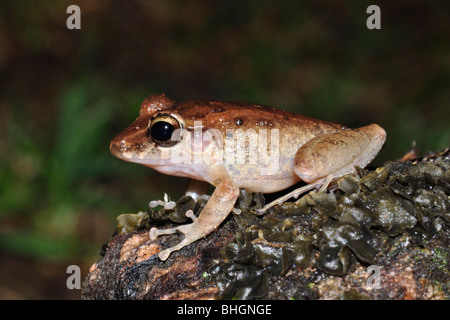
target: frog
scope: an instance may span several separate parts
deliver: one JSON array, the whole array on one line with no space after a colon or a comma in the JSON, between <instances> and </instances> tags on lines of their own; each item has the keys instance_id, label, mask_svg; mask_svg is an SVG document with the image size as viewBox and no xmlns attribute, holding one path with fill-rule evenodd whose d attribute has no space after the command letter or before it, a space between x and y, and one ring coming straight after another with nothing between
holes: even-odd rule
<instances>
[{"instance_id":1,"label":"frog","mask_svg":"<svg viewBox=\"0 0 450 320\"><path fill-rule=\"evenodd\" d=\"M202 100L191 100L176 103L164 94L152 94L142 101L137 119L110 142L110 150L113 155L124 161L141 164L167 175L189 178L192 182L187 192L194 197L206 192L210 184L215 188L198 217L190 210L184 214L193 222L170 227L150 228L149 238L153 240L160 236L180 233L185 236L178 244L160 251L157 255L161 261L167 260L171 254L208 235L217 230L231 212L238 214L234 207L242 188L254 193L273 193L281 191L303 182L303 185L256 210L255 214L261 215L273 207L309 191L324 192L339 179L344 176L357 174L357 168L365 168L380 151L386 140L386 131L376 123L355 129L351 129L339 124L329 122L267 106L241 102Z\"/></svg>"}]
</instances>

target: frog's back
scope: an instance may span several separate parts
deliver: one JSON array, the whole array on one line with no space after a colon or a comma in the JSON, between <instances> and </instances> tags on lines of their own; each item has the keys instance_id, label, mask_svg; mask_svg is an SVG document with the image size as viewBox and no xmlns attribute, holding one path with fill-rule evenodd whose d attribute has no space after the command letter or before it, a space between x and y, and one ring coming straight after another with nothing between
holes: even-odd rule
<instances>
[{"instance_id":1,"label":"frog's back","mask_svg":"<svg viewBox=\"0 0 450 320\"><path fill-rule=\"evenodd\" d=\"M264 165L259 159L261 155L256 156L247 150L247 160L258 158L258 163L251 163L247 162L243 164L225 162L228 172L240 187L259 192L272 192L284 189L296 183L300 180L294 173L293 169L295 153L305 143L318 135L340 131L345 128L340 125L319 120L270 107L238 102L222 102L199 100L201 101L189 101L177 104L173 108L172 112L183 114L186 127L189 131L200 125L205 131L212 128L221 130L224 137L228 136L229 130L253 130L259 134L264 129L267 139L267 154L270 158L273 149L272 140L272 130L277 130L275 135L278 139L276 159L272 158ZM263 169L266 164L267 171Z\"/></svg>"},{"instance_id":2,"label":"frog's back","mask_svg":"<svg viewBox=\"0 0 450 320\"><path fill-rule=\"evenodd\" d=\"M228 129L244 129L249 128L258 129L277 129L284 133L295 132L299 135L315 136L327 132L332 132L344 129L341 125L331 123L271 107L260 105L238 102L221 102L205 100L195 100L184 102L177 104L173 107L174 111L184 115L184 119L187 120L187 128L195 121L202 121L203 128Z\"/></svg>"}]
</instances>

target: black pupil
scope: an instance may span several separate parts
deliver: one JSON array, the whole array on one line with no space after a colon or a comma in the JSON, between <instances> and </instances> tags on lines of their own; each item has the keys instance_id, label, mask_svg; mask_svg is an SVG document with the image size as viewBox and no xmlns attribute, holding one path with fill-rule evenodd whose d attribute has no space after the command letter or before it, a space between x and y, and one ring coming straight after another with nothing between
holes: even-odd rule
<instances>
[{"instance_id":1,"label":"black pupil","mask_svg":"<svg viewBox=\"0 0 450 320\"><path fill-rule=\"evenodd\" d=\"M158 141L166 141L170 140L175 129L173 125L167 122L163 121L159 121L152 125L150 130L151 132L152 137Z\"/></svg>"}]
</instances>

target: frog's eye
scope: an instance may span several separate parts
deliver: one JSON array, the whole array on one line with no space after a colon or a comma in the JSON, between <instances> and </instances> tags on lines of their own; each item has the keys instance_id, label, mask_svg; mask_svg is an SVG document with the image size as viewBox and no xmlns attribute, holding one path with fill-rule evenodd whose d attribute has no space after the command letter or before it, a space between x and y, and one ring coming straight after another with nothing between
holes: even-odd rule
<instances>
[{"instance_id":1,"label":"frog's eye","mask_svg":"<svg viewBox=\"0 0 450 320\"><path fill-rule=\"evenodd\" d=\"M171 115L164 114L160 114L153 118L150 123L147 133L151 138L154 142L161 146L170 146L176 144L180 139L180 130L181 126L179 121Z\"/></svg>"}]
</instances>

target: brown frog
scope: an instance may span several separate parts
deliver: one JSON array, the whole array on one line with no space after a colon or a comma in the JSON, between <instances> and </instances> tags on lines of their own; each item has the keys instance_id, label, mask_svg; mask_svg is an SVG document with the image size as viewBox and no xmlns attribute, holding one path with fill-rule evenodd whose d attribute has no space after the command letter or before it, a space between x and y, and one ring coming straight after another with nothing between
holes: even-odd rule
<instances>
[{"instance_id":1,"label":"brown frog","mask_svg":"<svg viewBox=\"0 0 450 320\"><path fill-rule=\"evenodd\" d=\"M185 238L175 246L161 251L158 256L163 261L173 252L215 231L233 209L241 187L253 192L271 193L285 189L302 180L308 184L291 192L260 209L257 213L261 214L269 208L292 197L297 198L300 194L313 189L325 191L330 183L345 175L355 173L355 166L364 167L373 160L385 142L386 133L379 125L375 124L355 129L349 129L341 125L314 119L265 106L237 102L193 101L177 103L162 95L150 95L141 105L138 118L126 129L111 141L110 148L112 154L123 160L142 164L165 174L190 178L212 184L216 188L198 218L190 210L185 214L194 221L188 224L165 229L152 228L149 235L153 240L160 235L182 232ZM203 192L194 184L197 190L194 194Z\"/></svg>"}]
</instances>

